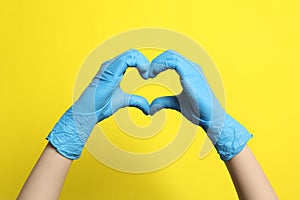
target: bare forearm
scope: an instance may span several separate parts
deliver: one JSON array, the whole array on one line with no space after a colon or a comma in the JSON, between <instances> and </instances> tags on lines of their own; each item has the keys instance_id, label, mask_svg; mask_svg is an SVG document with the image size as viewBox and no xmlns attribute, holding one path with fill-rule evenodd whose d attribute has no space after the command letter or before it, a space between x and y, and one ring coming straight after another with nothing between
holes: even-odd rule
<instances>
[{"instance_id":1,"label":"bare forearm","mask_svg":"<svg viewBox=\"0 0 300 200\"><path fill-rule=\"evenodd\" d=\"M239 198L245 200L264 200L268 199L269 200L278 199L272 187L264 173L262 169L249 148L246 145L245 148L237 155L230 160L225 162L225 163L230 174L238 194Z\"/></svg>"},{"instance_id":2,"label":"bare forearm","mask_svg":"<svg viewBox=\"0 0 300 200\"><path fill-rule=\"evenodd\" d=\"M18 197L19 200L24 200L28 199L33 200L37 199L50 200L58 199L66 176L70 166L72 162L72 160L66 158L61 155L54 149L50 143L48 143L42 154L33 169L31 173L27 179Z\"/></svg>"}]
</instances>

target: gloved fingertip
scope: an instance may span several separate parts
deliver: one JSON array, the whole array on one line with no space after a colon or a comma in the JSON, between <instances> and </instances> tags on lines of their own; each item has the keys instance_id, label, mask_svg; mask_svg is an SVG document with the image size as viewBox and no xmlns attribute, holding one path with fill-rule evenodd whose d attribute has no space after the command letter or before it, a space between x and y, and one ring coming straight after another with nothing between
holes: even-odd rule
<instances>
[{"instance_id":1,"label":"gloved fingertip","mask_svg":"<svg viewBox=\"0 0 300 200\"><path fill-rule=\"evenodd\" d=\"M149 64L143 64L139 66L137 66L137 68L141 77L145 80L147 80L149 77Z\"/></svg>"},{"instance_id":2,"label":"gloved fingertip","mask_svg":"<svg viewBox=\"0 0 300 200\"><path fill-rule=\"evenodd\" d=\"M145 115L149 115L150 111L149 105L147 100L143 97L135 95L132 95L129 102L129 106L139 108Z\"/></svg>"},{"instance_id":3,"label":"gloved fingertip","mask_svg":"<svg viewBox=\"0 0 300 200\"><path fill-rule=\"evenodd\" d=\"M148 106L140 105L135 107L139 108L145 115L149 115L150 112L149 105Z\"/></svg>"},{"instance_id":4,"label":"gloved fingertip","mask_svg":"<svg viewBox=\"0 0 300 200\"><path fill-rule=\"evenodd\" d=\"M145 99L145 101L139 103L135 106L138 108L146 115L149 115L150 111L150 108L148 103Z\"/></svg>"},{"instance_id":5,"label":"gloved fingertip","mask_svg":"<svg viewBox=\"0 0 300 200\"><path fill-rule=\"evenodd\" d=\"M150 113L149 111L150 116L152 116L157 112L153 109L150 109Z\"/></svg>"},{"instance_id":6,"label":"gloved fingertip","mask_svg":"<svg viewBox=\"0 0 300 200\"><path fill-rule=\"evenodd\" d=\"M149 68L148 73L149 78L155 78L160 72L164 71L165 66L164 65L155 63L151 63Z\"/></svg>"},{"instance_id":7,"label":"gloved fingertip","mask_svg":"<svg viewBox=\"0 0 300 200\"><path fill-rule=\"evenodd\" d=\"M152 112L151 109L149 115L152 116L156 113L154 112Z\"/></svg>"},{"instance_id":8,"label":"gloved fingertip","mask_svg":"<svg viewBox=\"0 0 300 200\"><path fill-rule=\"evenodd\" d=\"M162 109L162 106L158 104L151 104L150 107L150 115L152 116L156 113Z\"/></svg>"},{"instance_id":9,"label":"gloved fingertip","mask_svg":"<svg viewBox=\"0 0 300 200\"><path fill-rule=\"evenodd\" d=\"M143 79L146 80L149 78L149 74L147 70L146 72L140 74Z\"/></svg>"},{"instance_id":10,"label":"gloved fingertip","mask_svg":"<svg viewBox=\"0 0 300 200\"><path fill-rule=\"evenodd\" d=\"M142 109L142 111L145 115L149 115L150 113L149 109Z\"/></svg>"}]
</instances>

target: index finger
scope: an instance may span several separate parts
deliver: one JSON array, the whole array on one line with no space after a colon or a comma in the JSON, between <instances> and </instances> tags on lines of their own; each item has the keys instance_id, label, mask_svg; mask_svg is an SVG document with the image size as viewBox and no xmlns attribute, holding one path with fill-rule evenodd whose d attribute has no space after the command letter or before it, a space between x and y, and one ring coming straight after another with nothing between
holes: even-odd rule
<instances>
[{"instance_id":1,"label":"index finger","mask_svg":"<svg viewBox=\"0 0 300 200\"><path fill-rule=\"evenodd\" d=\"M182 77L195 74L197 71L195 67L193 62L190 61L178 53L172 50L168 50L156 57L152 62L149 69L149 77L153 78L163 71L167 70L168 69L173 69Z\"/></svg>"},{"instance_id":2,"label":"index finger","mask_svg":"<svg viewBox=\"0 0 300 200\"><path fill-rule=\"evenodd\" d=\"M112 76L122 77L128 67L134 67L138 69L139 73L142 77L142 78L147 79L148 77L148 69L150 64L148 60L143 54L138 51L134 49L131 49L127 51L114 58L108 66L106 70L108 70L114 75Z\"/></svg>"}]
</instances>

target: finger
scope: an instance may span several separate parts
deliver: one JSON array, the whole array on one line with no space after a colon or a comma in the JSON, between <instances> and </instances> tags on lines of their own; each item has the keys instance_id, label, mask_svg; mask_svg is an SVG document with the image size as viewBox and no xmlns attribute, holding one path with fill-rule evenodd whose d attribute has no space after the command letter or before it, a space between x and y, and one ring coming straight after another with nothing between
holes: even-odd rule
<instances>
[{"instance_id":1,"label":"finger","mask_svg":"<svg viewBox=\"0 0 300 200\"><path fill-rule=\"evenodd\" d=\"M115 91L112 98L112 102L111 107L112 113L114 113L121 108L128 107L135 107L140 109L144 114L149 115L149 110L150 110L148 101L143 97L131 94L126 93L122 91L120 87L118 87Z\"/></svg>"},{"instance_id":2,"label":"finger","mask_svg":"<svg viewBox=\"0 0 300 200\"><path fill-rule=\"evenodd\" d=\"M182 77L190 74L195 73L195 68L193 63L178 53L172 50L168 50L156 57L152 62L149 69L149 78L153 78L163 71L167 70L168 69L173 69Z\"/></svg>"},{"instance_id":3,"label":"finger","mask_svg":"<svg viewBox=\"0 0 300 200\"><path fill-rule=\"evenodd\" d=\"M180 112L180 105L178 100L176 96L166 96L157 98L151 103L150 108L150 115L153 115L160 110L164 108L176 110Z\"/></svg>"},{"instance_id":4,"label":"finger","mask_svg":"<svg viewBox=\"0 0 300 200\"><path fill-rule=\"evenodd\" d=\"M134 49L132 49L123 53L119 56L114 59L113 60L109 66L108 69L114 73L114 75L119 77L123 75L128 67L136 67L142 77L142 78L147 79L148 77L148 69L150 64L148 60L143 54L138 51Z\"/></svg>"},{"instance_id":5,"label":"finger","mask_svg":"<svg viewBox=\"0 0 300 200\"><path fill-rule=\"evenodd\" d=\"M181 77L183 74L183 72L178 71L178 67L181 63L175 60L166 60L159 63L151 63L150 66L148 74L149 78L153 78L155 77L162 72L169 69L174 69Z\"/></svg>"},{"instance_id":6,"label":"finger","mask_svg":"<svg viewBox=\"0 0 300 200\"><path fill-rule=\"evenodd\" d=\"M141 96L135 95L131 95L128 105L126 105L126 106L139 108L145 115L149 115L150 109L148 101L143 97Z\"/></svg>"}]
</instances>

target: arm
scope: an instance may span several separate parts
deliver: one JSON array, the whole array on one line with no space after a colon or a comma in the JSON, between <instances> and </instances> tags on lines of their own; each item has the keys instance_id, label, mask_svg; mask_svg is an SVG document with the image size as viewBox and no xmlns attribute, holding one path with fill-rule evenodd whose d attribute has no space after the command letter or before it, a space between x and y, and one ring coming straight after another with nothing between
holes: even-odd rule
<instances>
[{"instance_id":1,"label":"arm","mask_svg":"<svg viewBox=\"0 0 300 200\"><path fill-rule=\"evenodd\" d=\"M17 199L19 200L34 199L43 199L45 200L58 199L66 176L70 166L73 161L60 155L50 143L48 143L42 154L33 169L31 173L27 179Z\"/></svg>"},{"instance_id":2,"label":"arm","mask_svg":"<svg viewBox=\"0 0 300 200\"><path fill-rule=\"evenodd\" d=\"M143 111L146 115L149 113L149 105L146 99L140 96L125 93L121 89L119 84L125 72L128 67L136 67L143 78L147 78L147 72L149 63L145 56L136 50L129 50L109 61L104 63L92 81L79 98L64 114L57 123L48 136L49 143L29 176L20 193L18 199L28 199L32 200L51 199L58 199L66 176L69 168L73 160L80 158L84 146L95 124L109 117L120 108L130 106L136 107Z\"/></svg>"},{"instance_id":3,"label":"arm","mask_svg":"<svg viewBox=\"0 0 300 200\"><path fill-rule=\"evenodd\" d=\"M225 162L234 183L240 199L277 199L276 195L264 174L262 170L249 149L246 144L252 136L240 123L227 114L218 101L210 87L200 66L184 57L175 51L168 50L155 58L152 62L149 71L149 77L153 78L165 70L169 69L173 69L179 74L181 84L183 89L181 93L175 96L170 96L160 97L154 100L150 106L150 114L152 115L163 108L167 108L176 110L184 115L188 120L197 125L202 127L214 145L221 158Z\"/></svg>"},{"instance_id":4,"label":"arm","mask_svg":"<svg viewBox=\"0 0 300 200\"><path fill-rule=\"evenodd\" d=\"M225 162L226 165L236 189L237 192L240 199L244 199L251 200L249 199L258 200L264 200L268 199L269 200L278 199L275 192L272 187L260 166L248 146L244 146L246 147L238 154L230 160Z\"/></svg>"}]
</instances>

